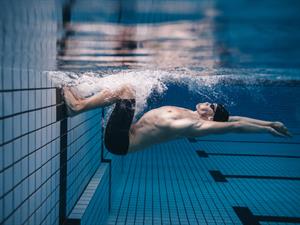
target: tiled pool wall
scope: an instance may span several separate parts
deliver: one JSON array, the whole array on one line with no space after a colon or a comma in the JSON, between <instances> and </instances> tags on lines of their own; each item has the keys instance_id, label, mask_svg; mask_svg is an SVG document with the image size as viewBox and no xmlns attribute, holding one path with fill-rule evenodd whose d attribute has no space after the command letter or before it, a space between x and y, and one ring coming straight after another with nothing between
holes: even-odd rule
<instances>
[{"instance_id":1,"label":"tiled pool wall","mask_svg":"<svg viewBox=\"0 0 300 225\"><path fill-rule=\"evenodd\" d=\"M108 214L111 189L118 180L122 157L114 158L107 153L101 153L102 147L102 110L98 109L84 113L68 119L63 112L64 108L60 92L47 77L46 71L58 69L57 60L58 39L64 35L61 31L64 5L68 2L52 1L14 1L1 1L0 45L1 50L0 57L1 66L0 75L1 84L0 97L1 104L0 119L1 132L0 139L0 224L60 224L67 221L72 211L85 205L86 210L81 210L82 216L76 221L82 224L92 224L97 218L99 223L104 220ZM94 185L96 181L100 181L98 186ZM83 199L88 195L88 200Z\"/></svg>"},{"instance_id":2,"label":"tiled pool wall","mask_svg":"<svg viewBox=\"0 0 300 225\"><path fill-rule=\"evenodd\" d=\"M0 31L1 53L1 147L0 152L1 178L0 199L1 203L0 224L57 224L59 207L59 135L60 125L56 117L56 90L52 87L51 83L43 73L43 71L55 68L57 23L58 17L55 4L48 2L37 2L1 1L1 27Z\"/></svg>"}]
</instances>

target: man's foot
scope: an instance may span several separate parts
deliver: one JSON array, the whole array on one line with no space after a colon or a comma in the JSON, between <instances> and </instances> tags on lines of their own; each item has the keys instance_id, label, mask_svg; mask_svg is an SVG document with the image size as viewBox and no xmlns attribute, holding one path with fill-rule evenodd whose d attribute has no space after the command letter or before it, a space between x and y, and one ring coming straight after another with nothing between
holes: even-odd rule
<instances>
[{"instance_id":1,"label":"man's foot","mask_svg":"<svg viewBox=\"0 0 300 225\"><path fill-rule=\"evenodd\" d=\"M67 111L68 115L72 117L73 116L77 115L82 109L82 107L81 100L76 99L76 98L72 92L71 91L69 87L64 87L63 90L63 94L65 102L67 107Z\"/></svg>"},{"instance_id":2,"label":"man's foot","mask_svg":"<svg viewBox=\"0 0 300 225\"><path fill-rule=\"evenodd\" d=\"M81 101L85 99L85 98L80 96L78 93L78 92L75 87L69 87L69 90L74 97L75 98L77 99L75 100Z\"/></svg>"}]
</instances>

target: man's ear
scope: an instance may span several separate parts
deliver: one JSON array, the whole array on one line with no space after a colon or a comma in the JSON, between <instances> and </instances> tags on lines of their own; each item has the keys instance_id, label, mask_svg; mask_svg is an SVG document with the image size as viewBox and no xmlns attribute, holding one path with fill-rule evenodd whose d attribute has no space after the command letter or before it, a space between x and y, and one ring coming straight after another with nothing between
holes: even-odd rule
<instances>
[{"instance_id":1,"label":"man's ear","mask_svg":"<svg viewBox=\"0 0 300 225\"><path fill-rule=\"evenodd\" d=\"M213 121L213 117L211 116L209 116L208 119L209 121Z\"/></svg>"}]
</instances>

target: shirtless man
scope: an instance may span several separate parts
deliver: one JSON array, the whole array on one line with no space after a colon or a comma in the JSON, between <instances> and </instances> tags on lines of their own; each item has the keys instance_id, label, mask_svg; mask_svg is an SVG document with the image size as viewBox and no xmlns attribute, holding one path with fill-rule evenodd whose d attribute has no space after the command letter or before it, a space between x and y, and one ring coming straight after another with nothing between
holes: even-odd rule
<instances>
[{"instance_id":1,"label":"shirtless man","mask_svg":"<svg viewBox=\"0 0 300 225\"><path fill-rule=\"evenodd\" d=\"M135 93L133 89L130 85L125 85L116 90L104 90L94 96L87 98L81 98L75 95L70 88L64 87L64 96L68 111L70 116L91 109L110 105L116 103L116 105L110 117L105 130L105 146L111 153L121 155L140 150L152 145L174 139L183 138L199 137L212 134L237 133L269 133L275 136L284 137L290 137L291 135L286 127L280 122L275 122L259 120L245 117L234 116L230 116L226 109L220 104L212 103L200 103L196 105L196 110L194 111L184 108L169 106L165 106L151 110L145 113L135 124L131 124L134 115L135 105Z\"/></svg>"}]
</instances>

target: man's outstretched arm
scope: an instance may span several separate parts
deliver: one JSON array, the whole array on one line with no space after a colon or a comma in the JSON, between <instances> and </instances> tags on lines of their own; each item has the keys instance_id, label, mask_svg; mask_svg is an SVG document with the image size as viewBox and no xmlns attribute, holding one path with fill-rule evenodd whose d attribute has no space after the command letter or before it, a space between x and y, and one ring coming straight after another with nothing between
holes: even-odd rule
<instances>
[{"instance_id":1,"label":"man's outstretched arm","mask_svg":"<svg viewBox=\"0 0 300 225\"><path fill-rule=\"evenodd\" d=\"M288 130L283 123L276 121L268 121L260 120L252 118L247 117L235 116L230 116L229 118L229 122L244 122L254 124L261 126L268 126L274 129L278 132L283 134L287 136L291 136L291 135Z\"/></svg>"},{"instance_id":2,"label":"man's outstretched arm","mask_svg":"<svg viewBox=\"0 0 300 225\"><path fill-rule=\"evenodd\" d=\"M285 137L289 136L288 134L280 132L273 128L269 126L263 126L252 123L242 121L232 122L224 122L206 121L200 126L193 129L190 134L192 136L201 136L213 134L237 133L269 133L273 135L274 136Z\"/></svg>"}]
</instances>

